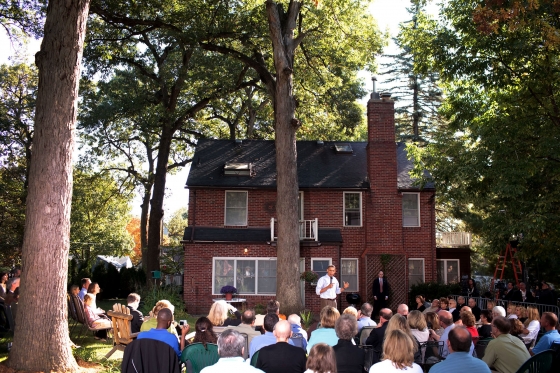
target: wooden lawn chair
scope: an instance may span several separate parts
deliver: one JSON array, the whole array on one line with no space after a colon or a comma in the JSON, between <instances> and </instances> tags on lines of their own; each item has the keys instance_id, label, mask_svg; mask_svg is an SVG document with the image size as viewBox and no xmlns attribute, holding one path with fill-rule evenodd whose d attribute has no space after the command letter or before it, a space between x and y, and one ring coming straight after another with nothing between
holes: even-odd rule
<instances>
[{"instance_id":1,"label":"wooden lawn chair","mask_svg":"<svg viewBox=\"0 0 560 373\"><path fill-rule=\"evenodd\" d=\"M130 309L124 305L116 303L113 306L113 310L107 311L107 315L111 317L113 328L113 348L105 355L105 359L108 359L116 350L124 351L127 345L131 343L138 335L140 333L131 333L131 321L133 317L130 313Z\"/></svg>"}]
</instances>

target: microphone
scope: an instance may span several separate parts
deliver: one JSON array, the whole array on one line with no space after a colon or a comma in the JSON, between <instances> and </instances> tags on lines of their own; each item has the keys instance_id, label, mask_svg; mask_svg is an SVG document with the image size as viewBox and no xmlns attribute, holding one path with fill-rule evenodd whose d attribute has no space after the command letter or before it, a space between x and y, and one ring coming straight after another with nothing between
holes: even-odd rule
<instances>
[{"instance_id":1,"label":"microphone","mask_svg":"<svg viewBox=\"0 0 560 373\"><path fill-rule=\"evenodd\" d=\"M330 282L332 285L333 279L333 277L330 277Z\"/></svg>"}]
</instances>

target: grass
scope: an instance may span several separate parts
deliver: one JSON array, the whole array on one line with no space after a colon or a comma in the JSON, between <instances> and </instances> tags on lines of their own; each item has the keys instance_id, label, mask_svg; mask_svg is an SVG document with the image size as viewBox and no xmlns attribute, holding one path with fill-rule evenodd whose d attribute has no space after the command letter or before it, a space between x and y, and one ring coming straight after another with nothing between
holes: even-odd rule
<instances>
[{"instance_id":1,"label":"grass","mask_svg":"<svg viewBox=\"0 0 560 373\"><path fill-rule=\"evenodd\" d=\"M93 333L89 331L85 332L78 339L78 335L82 327L73 320L69 320L70 339L76 344L81 347L73 350L75 357L90 363L97 363L101 365L98 371L100 373L107 373L120 372L120 369L123 355L123 351L115 351L109 359L105 361L104 357L113 347L111 339L106 342L102 342L95 339ZM8 343L13 341L13 337L12 333L5 333L0 339L0 362L5 361L8 357ZM126 304L126 299L114 299L112 300L101 300L97 302L97 306L105 310L111 310L114 303ZM186 319L189 324L192 332L194 330L194 325L199 316L181 314L182 319Z\"/></svg>"}]
</instances>

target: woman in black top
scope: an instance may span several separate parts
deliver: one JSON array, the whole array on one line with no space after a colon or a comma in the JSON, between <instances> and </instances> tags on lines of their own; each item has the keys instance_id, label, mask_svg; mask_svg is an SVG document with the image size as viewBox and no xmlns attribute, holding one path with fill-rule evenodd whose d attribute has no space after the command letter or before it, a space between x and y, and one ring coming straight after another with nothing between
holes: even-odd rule
<instances>
[{"instance_id":1,"label":"woman in black top","mask_svg":"<svg viewBox=\"0 0 560 373\"><path fill-rule=\"evenodd\" d=\"M493 318L491 312L487 310L482 310L480 316L480 320L482 324L478 329L479 338L482 339L486 338L490 338L492 337L491 332L492 334L491 323Z\"/></svg>"},{"instance_id":2,"label":"woman in black top","mask_svg":"<svg viewBox=\"0 0 560 373\"><path fill-rule=\"evenodd\" d=\"M417 309L418 311L423 312L426 308L424 304L425 299L424 298L422 295L417 295L416 297Z\"/></svg>"}]
</instances>

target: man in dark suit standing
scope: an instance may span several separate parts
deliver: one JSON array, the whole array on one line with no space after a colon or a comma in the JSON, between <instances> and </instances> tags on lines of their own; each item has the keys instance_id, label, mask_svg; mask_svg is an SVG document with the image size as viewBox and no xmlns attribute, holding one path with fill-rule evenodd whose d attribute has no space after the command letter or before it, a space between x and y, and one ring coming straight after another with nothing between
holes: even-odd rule
<instances>
[{"instance_id":1,"label":"man in dark suit standing","mask_svg":"<svg viewBox=\"0 0 560 373\"><path fill-rule=\"evenodd\" d=\"M306 369L306 352L301 348L290 345L288 341L292 334L290 323L286 320L281 320L275 325L273 334L276 338L276 343L265 347L261 348L257 359L256 368L263 370L266 373L303 373Z\"/></svg>"},{"instance_id":2,"label":"man in dark suit standing","mask_svg":"<svg viewBox=\"0 0 560 373\"><path fill-rule=\"evenodd\" d=\"M386 307L386 304L389 296L390 288L388 281L384 277L383 271L379 271L378 277L373 282L373 286L372 288L374 300L374 311L377 312Z\"/></svg>"},{"instance_id":3,"label":"man in dark suit standing","mask_svg":"<svg viewBox=\"0 0 560 373\"><path fill-rule=\"evenodd\" d=\"M383 308L379 313L380 319L378 328L373 329L367 339L365 345L373 345L373 351L372 364L379 362L381 356L385 331L387 327L389 321L393 315L392 311L387 308Z\"/></svg>"}]
</instances>

